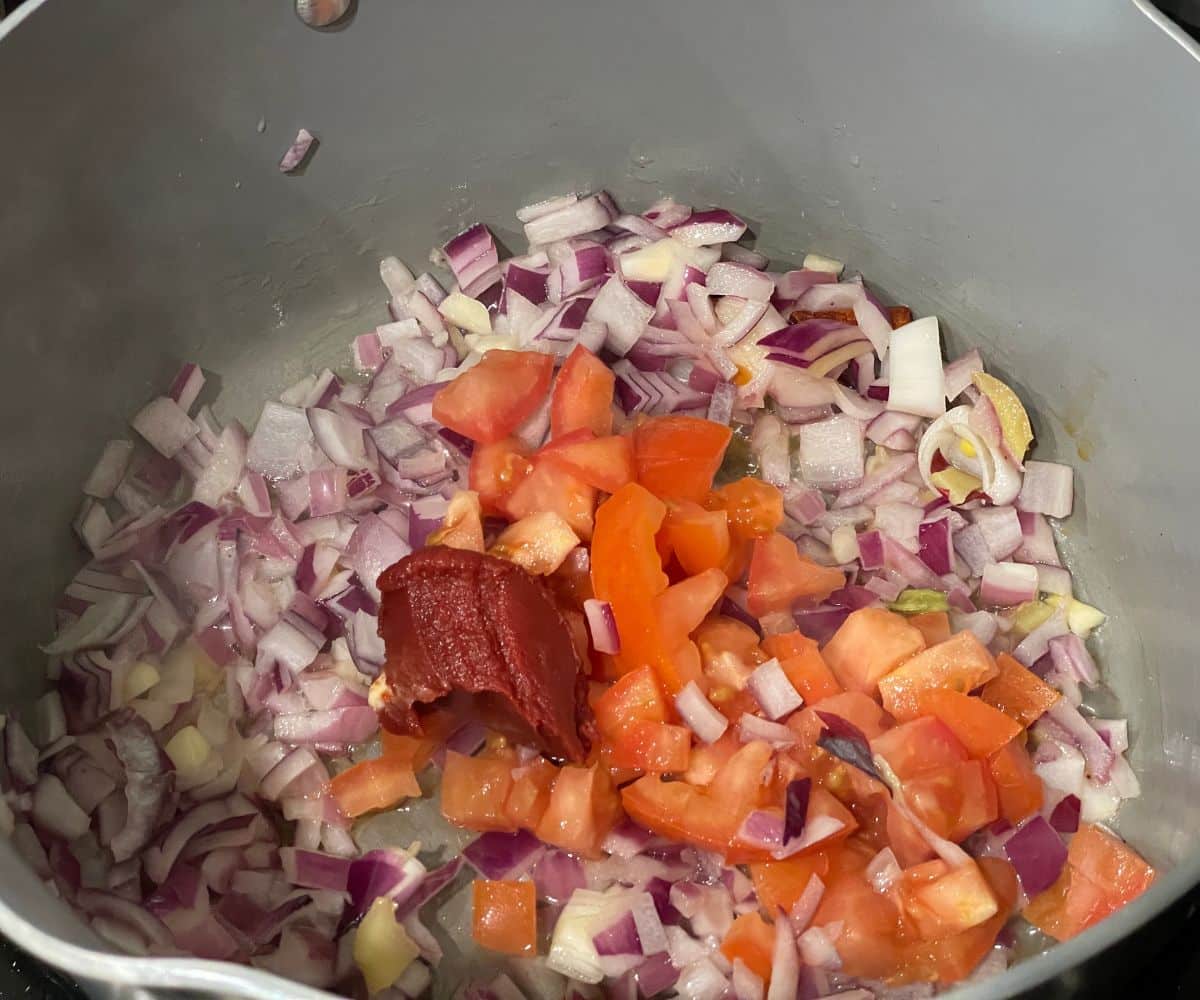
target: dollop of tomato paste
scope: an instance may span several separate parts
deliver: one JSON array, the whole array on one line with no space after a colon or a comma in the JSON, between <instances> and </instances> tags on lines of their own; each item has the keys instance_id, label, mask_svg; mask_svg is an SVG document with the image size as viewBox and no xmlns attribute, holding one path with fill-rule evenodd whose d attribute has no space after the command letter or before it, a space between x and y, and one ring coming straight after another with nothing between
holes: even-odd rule
<instances>
[{"instance_id":1,"label":"dollop of tomato paste","mask_svg":"<svg viewBox=\"0 0 1200 1000\"><path fill-rule=\"evenodd\" d=\"M386 570L377 581L383 596L378 627L387 647L380 721L394 732L420 732L419 707L442 703L522 744L534 746L550 756L576 762L584 760L590 747L591 718L587 700L588 679L568 626L548 586L517 565L489 555L445 547L432 547L415 552Z\"/></svg>"}]
</instances>

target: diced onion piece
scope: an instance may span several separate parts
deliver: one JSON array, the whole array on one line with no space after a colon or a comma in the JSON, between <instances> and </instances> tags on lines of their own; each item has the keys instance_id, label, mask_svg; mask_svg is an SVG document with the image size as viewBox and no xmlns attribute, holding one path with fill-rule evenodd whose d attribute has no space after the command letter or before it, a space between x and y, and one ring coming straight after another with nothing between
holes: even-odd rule
<instances>
[{"instance_id":1,"label":"diced onion piece","mask_svg":"<svg viewBox=\"0 0 1200 1000\"><path fill-rule=\"evenodd\" d=\"M211 746L196 726L190 725L182 728L165 744L164 751L171 760L177 771L187 773L196 771L206 762L211 753Z\"/></svg>"},{"instance_id":2,"label":"diced onion piece","mask_svg":"<svg viewBox=\"0 0 1200 1000\"><path fill-rule=\"evenodd\" d=\"M802 261L801 268L806 271L816 271L829 273L839 277L845 266L843 262L817 253L807 253Z\"/></svg>"},{"instance_id":3,"label":"diced onion piece","mask_svg":"<svg viewBox=\"0 0 1200 1000\"><path fill-rule=\"evenodd\" d=\"M719 262L710 268L706 276L705 285L709 295L731 295L758 302L769 302L775 291L775 283L770 277L757 270L744 265L728 262Z\"/></svg>"},{"instance_id":4,"label":"diced onion piece","mask_svg":"<svg viewBox=\"0 0 1200 1000\"><path fill-rule=\"evenodd\" d=\"M1025 472L1020 492L1016 500L1016 506L1021 511L1044 514L1051 517L1062 518L1069 516L1073 508L1073 470L1069 465L1031 460L1025 463Z\"/></svg>"},{"instance_id":5,"label":"diced onion piece","mask_svg":"<svg viewBox=\"0 0 1200 1000\"><path fill-rule=\"evenodd\" d=\"M620 652L620 639L610 602L593 599L589 599L584 601L584 611L587 619L593 647L598 652L608 654L616 654Z\"/></svg>"},{"instance_id":6,"label":"diced onion piece","mask_svg":"<svg viewBox=\"0 0 1200 1000\"><path fill-rule=\"evenodd\" d=\"M482 336L490 335L493 331L490 316L487 309L482 303L459 292L453 292L437 307L439 313L448 321L463 330Z\"/></svg>"},{"instance_id":7,"label":"diced onion piece","mask_svg":"<svg viewBox=\"0 0 1200 1000\"><path fill-rule=\"evenodd\" d=\"M862 423L842 413L824 420L801 425L798 432L800 474L807 485L823 488L841 488L851 486L862 480L864 471L864 440Z\"/></svg>"},{"instance_id":8,"label":"diced onion piece","mask_svg":"<svg viewBox=\"0 0 1200 1000\"><path fill-rule=\"evenodd\" d=\"M946 411L945 388L938 321L936 317L925 317L892 331L889 343L889 393L887 403L887 409L930 418L941 416Z\"/></svg>"},{"instance_id":9,"label":"diced onion piece","mask_svg":"<svg viewBox=\"0 0 1200 1000\"><path fill-rule=\"evenodd\" d=\"M173 458L199 433L199 429L183 409L173 399L163 396L151 401L130 421L133 428L164 457Z\"/></svg>"},{"instance_id":10,"label":"diced onion piece","mask_svg":"<svg viewBox=\"0 0 1200 1000\"><path fill-rule=\"evenodd\" d=\"M40 827L69 841L74 840L86 833L90 826L90 818L78 805L68 792L60 779L53 775L43 775L34 790L31 811L32 816Z\"/></svg>"},{"instance_id":11,"label":"diced onion piece","mask_svg":"<svg viewBox=\"0 0 1200 1000\"><path fill-rule=\"evenodd\" d=\"M983 604L998 607L1011 607L1036 598L1038 587L1038 572L1035 566L1010 562L990 564L984 569L980 591L980 599Z\"/></svg>"},{"instance_id":12,"label":"diced onion piece","mask_svg":"<svg viewBox=\"0 0 1200 1000\"><path fill-rule=\"evenodd\" d=\"M592 321L606 324L608 331L605 345L616 354L624 356L641 337L654 312L654 308L646 303L635 293L629 289L618 275L612 275L600 289L587 312L587 318Z\"/></svg>"},{"instance_id":13,"label":"diced onion piece","mask_svg":"<svg viewBox=\"0 0 1200 1000\"><path fill-rule=\"evenodd\" d=\"M531 219L524 226L525 235L530 244L548 244L605 228L614 217L599 196L593 195L579 201L568 203Z\"/></svg>"},{"instance_id":14,"label":"diced onion piece","mask_svg":"<svg viewBox=\"0 0 1200 1000\"><path fill-rule=\"evenodd\" d=\"M777 720L803 706L803 698L796 690L779 663L778 659L772 658L758 666L748 678L747 686L770 720Z\"/></svg>"},{"instance_id":15,"label":"diced onion piece","mask_svg":"<svg viewBox=\"0 0 1200 1000\"><path fill-rule=\"evenodd\" d=\"M729 724L727 718L711 704L693 680L676 695L675 704L684 721L703 742L712 743L719 739L725 732Z\"/></svg>"},{"instance_id":16,"label":"diced onion piece","mask_svg":"<svg viewBox=\"0 0 1200 1000\"><path fill-rule=\"evenodd\" d=\"M111 497L127 471L133 451L133 444L125 440L113 440L106 443L100 457L83 485L83 492L89 496L99 499L106 499Z\"/></svg>"}]
</instances>

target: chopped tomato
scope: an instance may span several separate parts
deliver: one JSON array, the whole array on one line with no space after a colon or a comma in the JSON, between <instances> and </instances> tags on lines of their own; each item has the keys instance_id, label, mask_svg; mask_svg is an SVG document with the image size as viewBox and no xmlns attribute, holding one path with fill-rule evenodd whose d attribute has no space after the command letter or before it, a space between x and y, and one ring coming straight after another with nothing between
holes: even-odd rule
<instances>
[{"instance_id":1,"label":"chopped tomato","mask_svg":"<svg viewBox=\"0 0 1200 1000\"><path fill-rule=\"evenodd\" d=\"M472 885L473 920L472 925L472 936L481 947L511 955L531 955L535 953L537 940L536 885L531 881L501 881L475 880Z\"/></svg>"},{"instance_id":2,"label":"chopped tomato","mask_svg":"<svg viewBox=\"0 0 1200 1000\"><path fill-rule=\"evenodd\" d=\"M1156 876L1155 870L1142 859L1133 849L1098 825L1084 823L1071 839L1068 850L1068 860L1073 869L1097 885L1121 907L1150 888Z\"/></svg>"},{"instance_id":3,"label":"chopped tomato","mask_svg":"<svg viewBox=\"0 0 1200 1000\"><path fill-rule=\"evenodd\" d=\"M985 702L1009 716L1023 727L1029 727L1061 698L1061 694L1008 654L1002 652L996 659L998 674L984 686L980 696Z\"/></svg>"},{"instance_id":4,"label":"chopped tomato","mask_svg":"<svg viewBox=\"0 0 1200 1000\"><path fill-rule=\"evenodd\" d=\"M902 949L899 966L893 978L894 982L937 982L947 986L967 977L993 948L998 934L1013 912L1019 889L1015 873L1011 865L1001 859L981 858L977 863L998 905L996 913L987 920L963 932L934 940L913 942Z\"/></svg>"},{"instance_id":5,"label":"chopped tomato","mask_svg":"<svg viewBox=\"0 0 1200 1000\"><path fill-rule=\"evenodd\" d=\"M421 793L411 762L392 757L386 756L363 761L336 775L329 784L341 811L348 817L353 818L375 810L390 808L409 797L419 797Z\"/></svg>"},{"instance_id":6,"label":"chopped tomato","mask_svg":"<svg viewBox=\"0 0 1200 1000\"><path fill-rule=\"evenodd\" d=\"M906 916L922 940L934 940L957 934L982 923L999 912L1000 906L981 870L972 860L953 868L944 861L935 860L904 870L896 888Z\"/></svg>"},{"instance_id":7,"label":"chopped tomato","mask_svg":"<svg viewBox=\"0 0 1200 1000\"><path fill-rule=\"evenodd\" d=\"M771 749L766 743L752 742L737 750L714 776L708 790L702 790L682 781L665 782L659 777L648 775L621 790L622 802L626 811L633 819L652 831L676 840L681 840L724 854L748 813L759 804L763 793L762 773L771 756Z\"/></svg>"},{"instance_id":8,"label":"chopped tomato","mask_svg":"<svg viewBox=\"0 0 1200 1000\"><path fill-rule=\"evenodd\" d=\"M692 751L688 768L682 777L688 784L699 787L710 785L715 777L741 747L741 743L736 732L731 729L713 744L697 744Z\"/></svg>"},{"instance_id":9,"label":"chopped tomato","mask_svg":"<svg viewBox=\"0 0 1200 1000\"><path fill-rule=\"evenodd\" d=\"M934 854L925 836L895 804L889 795L886 800L886 813L884 829L888 843L902 868L907 868L932 859Z\"/></svg>"},{"instance_id":10,"label":"chopped tomato","mask_svg":"<svg viewBox=\"0 0 1200 1000\"><path fill-rule=\"evenodd\" d=\"M755 911L737 916L721 944L720 951L731 963L738 959L767 985L771 976L775 934L774 927L763 919L759 912Z\"/></svg>"},{"instance_id":11,"label":"chopped tomato","mask_svg":"<svg viewBox=\"0 0 1200 1000\"><path fill-rule=\"evenodd\" d=\"M706 511L697 504L685 501L672 505L667 515L665 527L669 543L675 557L686 572L693 575L715 568L723 570L729 559L731 548L728 521L724 511Z\"/></svg>"},{"instance_id":12,"label":"chopped tomato","mask_svg":"<svg viewBox=\"0 0 1200 1000\"><path fill-rule=\"evenodd\" d=\"M979 699L959 692L942 688L936 688L919 693L918 704L921 712L938 718L952 731L973 757L984 758L996 752L1023 731L1021 725L1002 712Z\"/></svg>"},{"instance_id":13,"label":"chopped tomato","mask_svg":"<svg viewBox=\"0 0 1200 1000\"><path fill-rule=\"evenodd\" d=\"M658 619L660 633L667 642L673 643L682 641L697 629L720 599L729 583L720 569L711 569L673 585L655 598L654 613Z\"/></svg>"},{"instance_id":14,"label":"chopped tomato","mask_svg":"<svg viewBox=\"0 0 1200 1000\"><path fill-rule=\"evenodd\" d=\"M814 876L826 882L830 869L830 857L841 849L837 846L830 847L801 856L750 864L749 868L758 901L770 913L776 913L781 909L789 913Z\"/></svg>"},{"instance_id":15,"label":"chopped tomato","mask_svg":"<svg viewBox=\"0 0 1200 1000\"><path fill-rule=\"evenodd\" d=\"M900 953L898 938L900 913L892 899L875 891L862 872L846 872L830 879L812 922L816 926L823 926L838 921L842 921L842 931L836 942L836 948L842 961L842 971L847 975L865 978L882 979L890 975L897 966Z\"/></svg>"},{"instance_id":16,"label":"chopped tomato","mask_svg":"<svg viewBox=\"0 0 1200 1000\"><path fill-rule=\"evenodd\" d=\"M724 686L738 691L744 686L746 679L756 666L768 658L759 650L759 634L743 623L730 618L716 616L703 623L695 632L695 640L700 653L703 672L716 686Z\"/></svg>"},{"instance_id":17,"label":"chopped tomato","mask_svg":"<svg viewBox=\"0 0 1200 1000\"><path fill-rule=\"evenodd\" d=\"M632 443L628 437L620 436L595 437L590 430L580 430L553 440L538 453L538 459L555 463L565 469L584 483L597 489L612 493L635 479Z\"/></svg>"},{"instance_id":18,"label":"chopped tomato","mask_svg":"<svg viewBox=\"0 0 1200 1000\"><path fill-rule=\"evenodd\" d=\"M700 502L710 491L713 478L719 468L732 433L727 426L694 417L669 415L651 418L634 430L634 445L638 482L657 497Z\"/></svg>"},{"instance_id":19,"label":"chopped tomato","mask_svg":"<svg viewBox=\"0 0 1200 1000\"><path fill-rule=\"evenodd\" d=\"M554 367L554 356L542 353L495 350L485 354L479 363L443 386L434 397L432 412L435 421L477 442L485 444L497 442L508 436L540 406L549 389Z\"/></svg>"},{"instance_id":20,"label":"chopped tomato","mask_svg":"<svg viewBox=\"0 0 1200 1000\"><path fill-rule=\"evenodd\" d=\"M962 631L946 641L917 654L889 673L877 684L885 708L899 721L908 721L921 714L919 700L921 692L941 688L966 693L992 679L997 673L996 662L971 631Z\"/></svg>"},{"instance_id":21,"label":"chopped tomato","mask_svg":"<svg viewBox=\"0 0 1200 1000\"><path fill-rule=\"evenodd\" d=\"M513 785L511 760L467 756L448 750L443 770L441 789L441 806L443 815L452 823L468 829L484 831L493 830L513 831L517 827L507 816L505 806Z\"/></svg>"},{"instance_id":22,"label":"chopped tomato","mask_svg":"<svg viewBox=\"0 0 1200 1000\"><path fill-rule=\"evenodd\" d=\"M1030 901L1022 912L1024 918L1044 933L1060 941L1066 941L1111 915L1120 906L1097 885L1067 864L1053 885Z\"/></svg>"},{"instance_id":23,"label":"chopped tomato","mask_svg":"<svg viewBox=\"0 0 1200 1000\"><path fill-rule=\"evenodd\" d=\"M692 744L691 731L685 726L638 720L632 722L611 734L607 741L611 749L609 761L613 767L629 768L648 773L685 772L689 766Z\"/></svg>"},{"instance_id":24,"label":"chopped tomato","mask_svg":"<svg viewBox=\"0 0 1200 1000\"><path fill-rule=\"evenodd\" d=\"M744 541L766 536L775 532L783 520L783 496L778 488L757 478L746 477L714 490L706 500L706 506L713 511L724 510L727 515L730 534L736 539Z\"/></svg>"},{"instance_id":25,"label":"chopped tomato","mask_svg":"<svg viewBox=\"0 0 1200 1000\"><path fill-rule=\"evenodd\" d=\"M880 679L926 647L922 633L902 616L880 608L862 608L851 613L823 648L823 656L838 681L847 689L873 694Z\"/></svg>"},{"instance_id":26,"label":"chopped tomato","mask_svg":"<svg viewBox=\"0 0 1200 1000\"><path fill-rule=\"evenodd\" d=\"M1042 809L1044 793L1042 781L1034 770L1029 755L1018 739L1014 739L991 756L988 761L989 771L997 790L999 813L1002 818L1015 825Z\"/></svg>"},{"instance_id":27,"label":"chopped tomato","mask_svg":"<svg viewBox=\"0 0 1200 1000\"><path fill-rule=\"evenodd\" d=\"M668 582L654 540L666 514L666 506L638 484L630 484L606 500L597 511L597 526L591 549L592 580L596 598L610 601L621 640L621 650L617 657L618 666L625 671L648 665L654 669L669 693L675 693L691 681L701 679L698 656L684 644L673 644L662 633L655 612L655 598L666 590Z\"/></svg>"},{"instance_id":28,"label":"chopped tomato","mask_svg":"<svg viewBox=\"0 0 1200 1000\"><path fill-rule=\"evenodd\" d=\"M937 612L927 612L909 616L908 621L921 632L925 640L926 646L932 646L951 638L951 632L948 613L943 611Z\"/></svg>"},{"instance_id":29,"label":"chopped tomato","mask_svg":"<svg viewBox=\"0 0 1200 1000\"><path fill-rule=\"evenodd\" d=\"M559 515L581 539L586 541L592 537L596 490L565 470L549 462L537 462L530 473L516 486L505 503L505 511L514 522L534 514L549 512Z\"/></svg>"},{"instance_id":30,"label":"chopped tomato","mask_svg":"<svg viewBox=\"0 0 1200 1000\"><path fill-rule=\"evenodd\" d=\"M505 438L494 443L477 445L472 453L469 466L468 477L470 488L478 494L485 512L502 515L508 498L519 483L532 471L533 465L524 446L514 438Z\"/></svg>"},{"instance_id":31,"label":"chopped tomato","mask_svg":"<svg viewBox=\"0 0 1200 1000\"><path fill-rule=\"evenodd\" d=\"M608 770L599 763L590 767L566 766L560 770L552 788L549 803L535 832L539 840L567 851L589 857L597 857L601 842L620 818L621 803L612 785Z\"/></svg>"},{"instance_id":32,"label":"chopped tomato","mask_svg":"<svg viewBox=\"0 0 1200 1000\"><path fill-rule=\"evenodd\" d=\"M766 637L761 646L767 654L778 659L789 680L809 705L843 692L815 641L798 631Z\"/></svg>"},{"instance_id":33,"label":"chopped tomato","mask_svg":"<svg viewBox=\"0 0 1200 1000\"><path fill-rule=\"evenodd\" d=\"M938 835L957 843L998 818L997 792L984 763L976 760L969 760L956 765L925 771L903 783L905 798L915 813Z\"/></svg>"},{"instance_id":34,"label":"chopped tomato","mask_svg":"<svg viewBox=\"0 0 1200 1000\"><path fill-rule=\"evenodd\" d=\"M612 408L615 377L611 369L584 346L578 344L567 358L555 382L551 400L550 425L552 438L557 438L585 428L598 436L612 434Z\"/></svg>"},{"instance_id":35,"label":"chopped tomato","mask_svg":"<svg viewBox=\"0 0 1200 1000\"><path fill-rule=\"evenodd\" d=\"M817 713L821 712L839 716L859 728L869 741L882 734L887 726L883 711L875 701L866 695L856 691L847 691L825 698L813 705L809 705L788 719L787 725L796 732L801 746L814 746L826 726Z\"/></svg>"},{"instance_id":36,"label":"chopped tomato","mask_svg":"<svg viewBox=\"0 0 1200 1000\"><path fill-rule=\"evenodd\" d=\"M424 768L431 758L437 746L437 741L428 738L394 733L385 728L381 728L380 735L383 756L392 760L407 763L417 772Z\"/></svg>"},{"instance_id":37,"label":"chopped tomato","mask_svg":"<svg viewBox=\"0 0 1200 1000\"><path fill-rule=\"evenodd\" d=\"M937 718L923 717L899 725L870 740L872 751L883 758L899 779L903 781L927 771L955 766L968 760L967 750L949 728Z\"/></svg>"},{"instance_id":38,"label":"chopped tomato","mask_svg":"<svg viewBox=\"0 0 1200 1000\"><path fill-rule=\"evenodd\" d=\"M775 533L755 539L749 572L748 589L748 608L751 614L760 617L770 612L790 610L795 602L802 599L820 601L845 585L845 575L838 569L821 566L801 555L795 543L781 534Z\"/></svg>"},{"instance_id":39,"label":"chopped tomato","mask_svg":"<svg viewBox=\"0 0 1200 1000\"><path fill-rule=\"evenodd\" d=\"M612 734L635 721L666 722L670 716L670 710L655 672L649 667L644 667L629 672L617 680L592 703L598 727L603 734Z\"/></svg>"},{"instance_id":40,"label":"chopped tomato","mask_svg":"<svg viewBox=\"0 0 1200 1000\"><path fill-rule=\"evenodd\" d=\"M551 789L559 769L545 758L539 757L523 767L514 770L512 787L506 799L504 809L505 817L513 827L534 831L540 822L549 802Z\"/></svg>"},{"instance_id":41,"label":"chopped tomato","mask_svg":"<svg viewBox=\"0 0 1200 1000\"><path fill-rule=\"evenodd\" d=\"M726 576L731 583L736 583L741 581L745 578L752 559L754 548L754 542L749 540L744 541L732 540L729 557L722 568Z\"/></svg>"}]
</instances>

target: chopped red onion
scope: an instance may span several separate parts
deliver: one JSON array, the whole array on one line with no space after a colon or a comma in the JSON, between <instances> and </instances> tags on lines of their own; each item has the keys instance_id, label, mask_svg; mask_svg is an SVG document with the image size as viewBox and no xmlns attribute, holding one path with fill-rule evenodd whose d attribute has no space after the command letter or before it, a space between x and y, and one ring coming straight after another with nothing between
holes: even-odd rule
<instances>
[{"instance_id":1,"label":"chopped red onion","mask_svg":"<svg viewBox=\"0 0 1200 1000\"><path fill-rule=\"evenodd\" d=\"M800 957L806 965L819 969L836 970L841 967L842 961L828 932L822 927L811 926L796 939Z\"/></svg>"},{"instance_id":2,"label":"chopped red onion","mask_svg":"<svg viewBox=\"0 0 1200 1000\"><path fill-rule=\"evenodd\" d=\"M773 658L757 666L747 680L747 687L755 698L769 719L777 720L791 713L803 705L803 699L792 684L777 660Z\"/></svg>"},{"instance_id":3,"label":"chopped red onion","mask_svg":"<svg viewBox=\"0 0 1200 1000\"><path fill-rule=\"evenodd\" d=\"M945 384L941 355L939 327L936 317L927 317L915 321L900 329L891 332L889 352L889 394L887 402L888 410L932 418L940 416L946 411Z\"/></svg>"},{"instance_id":4,"label":"chopped red onion","mask_svg":"<svg viewBox=\"0 0 1200 1000\"><path fill-rule=\"evenodd\" d=\"M1065 614L1058 609L1048 620L1028 634L1013 650L1012 655L1025 666L1032 668L1035 663L1048 653L1050 639L1069 633Z\"/></svg>"},{"instance_id":5,"label":"chopped red onion","mask_svg":"<svg viewBox=\"0 0 1200 1000\"><path fill-rule=\"evenodd\" d=\"M1060 834L1069 834L1074 833L1079 829L1081 800L1075 795L1067 794L1056 805L1052 811L1049 820L1051 827Z\"/></svg>"},{"instance_id":6,"label":"chopped red onion","mask_svg":"<svg viewBox=\"0 0 1200 1000\"><path fill-rule=\"evenodd\" d=\"M492 283L487 276L498 266L498 254L492 234L484 224L477 223L450 240L442 249L464 295L475 297Z\"/></svg>"},{"instance_id":7,"label":"chopped red onion","mask_svg":"<svg viewBox=\"0 0 1200 1000\"><path fill-rule=\"evenodd\" d=\"M1070 515L1073 507L1073 470L1070 466L1042 461L1031 460L1025 463L1025 472L1020 492L1016 500L1016 506L1023 512L1038 513L1057 518L1064 518Z\"/></svg>"},{"instance_id":8,"label":"chopped red onion","mask_svg":"<svg viewBox=\"0 0 1200 1000\"><path fill-rule=\"evenodd\" d=\"M188 442L199 433L199 429L175 400L168 397L158 397L145 406L131 421L133 428L160 454L166 458L174 458Z\"/></svg>"},{"instance_id":9,"label":"chopped red onion","mask_svg":"<svg viewBox=\"0 0 1200 1000\"><path fill-rule=\"evenodd\" d=\"M974 349L944 366L945 393L947 402L952 402L973 384L972 378L975 373L984 371L983 363L978 349Z\"/></svg>"},{"instance_id":10,"label":"chopped red onion","mask_svg":"<svg viewBox=\"0 0 1200 1000\"><path fill-rule=\"evenodd\" d=\"M1080 637L1072 633L1068 633L1049 639L1048 648L1054 664L1059 671L1090 687L1095 687L1099 681L1099 672L1097 666Z\"/></svg>"},{"instance_id":11,"label":"chopped red onion","mask_svg":"<svg viewBox=\"0 0 1200 1000\"><path fill-rule=\"evenodd\" d=\"M901 877L902 870L891 847L887 847L877 853L868 865L864 872L875 891L881 894L886 894L894 883Z\"/></svg>"},{"instance_id":12,"label":"chopped red onion","mask_svg":"<svg viewBox=\"0 0 1200 1000\"><path fill-rule=\"evenodd\" d=\"M1036 599L1038 588L1038 573L1036 567L1025 564L1010 562L992 563L984 569L980 591L980 599L983 604L995 607L1009 607L1018 605Z\"/></svg>"},{"instance_id":13,"label":"chopped red onion","mask_svg":"<svg viewBox=\"0 0 1200 1000\"><path fill-rule=\"evenodd\" d=\"M531 206L526 211L527 217L530 210L539 212L525 221L524 232L529 244L547 244L581 235L603 228L613 221L614 215L599 195L593 195L581 200L568 202L564 199L556 199L541 206ZM540 207L546 207L546 211L540 211Z\"/></svg>"},{"instance_id":14,"label":"chopped red onion","mask_svg":"<svg viewBox=\"0 0 1200 1000\"><path fill-rule=\"evenodd\" d=\"M576 890L586 888L587 881L582 862L566 853L559 851L548 851L534 867L532 875L540 894L552 902L565 903Z\"/></svg>"},{"instance_id":15,"label":"chopped red onion","mask_svg":"<svg viewBox=\"0 0 1200 1000\"><path fill-rule=\"evenodd\" d=\"M1083 754L1088 774L1097 781L1102 782L1107 780L1112 769L1115 756L1112 750L1079 712L1079 711L1061 698L1046 713L1047 718L1062 728Z\"/></svg>"},{"instance_id":16,"label":"chopped red onion","mask_svg":"<svg viewBox=\"0 0 1200 1000\"><path fill-rule=\"evenodd\" d=\"M750 742L761 740L768 742L777 748L785 748L795 745L797 738L795 732L785 725L767 720L755 715L743 713L739 723L739 736L742 742Z\"/></svg>"},{"instance_id":17,"label":"chopped red onion","mask_svg":"<svg viewBox=\"0 0 1200 1000\"><path fill-rule=\"evenodd\" d=\"M123 440L112 440L105 444L100 457L83 485L83 491L86 495L99 499L106 499L111 497L128 470L133 451L133 443Z\"/></svg>"},{"instance_id":18,"label":"chopped red onion","mask_svg":"<svg viewBox=\"0 0 1200 1000\"><path fill-rule=\"evenodd\" d=\"M1067 860L1067 847L1058 833L1042 816L1036 815L1023 824L1005 842L1004 851L1015 870L1026 894L1032 897L1047 889L1056 882Z\"/></svg>"},{"instance_id":19,"label":"chopped red onion","mask_svg":"<svg viewBox=\"0 0 1200 1000\"><path fill-rule=\"evenodd\" d=\"M736 243L745 233L747 228L746 223L731 213L723 209L712 209L692 213L683 221L668 227L671 237L687 246L695 247L726 243ZM662 219L657 219L656 224L663 226Z\"/></svg>"},{"instance_id":20,"label":"chopped red onion","mask_svg":"<svg viewBox=\"0 0 1200 1000\"><path fill-rule=\"evenodd\" d=\"M708 270L705 283L709 294L722 296L729 295L764 303L769 302L775 291L774 281L760 271L743 264L728 262L721 262L714 265Z\"/></svg>"},{"instance_id":21,"label":"chopped red onion","mask_svg":"<svg viewBox=\"0 0 1200 1000\"><path fill-rule=\"evenodd\" d=\"M305 128L300 128L295 138L279 162L279 171L285 173L290 173L299 168L309 155L316 141L316 137Z\"/></svg>"},{"instance_id":22,"label":"chopped red onion","mask_svg":"<svg viewBox=\"0 0 1200 1000\"><path fill-rule=\"evenodd\" d=\"M712 743L721 737L728 727L728 720L708 700L694 681L688 683L675 697L675 705L683 720L703 742Z\"/></svg>"},{"instance_id":23,"label":"chopped red onion","mask_svg":"<svg viewBox=\"0 0 1200 1000\"><path fill-rule=\"evenodd\" d=\"M494 880L506 880L515 879L525 874L540 861L546 850L545 846L527 831L519 831L515 833L495 832L484 833L462 850L463 856L484 878Z\"/></svg>"}]
</instances>

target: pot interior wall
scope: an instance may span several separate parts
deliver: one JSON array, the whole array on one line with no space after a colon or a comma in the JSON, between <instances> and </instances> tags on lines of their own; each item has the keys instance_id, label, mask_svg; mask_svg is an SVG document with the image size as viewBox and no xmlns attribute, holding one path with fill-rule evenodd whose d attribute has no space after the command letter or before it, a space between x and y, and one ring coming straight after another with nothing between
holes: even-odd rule
<instances>
[{"instance_id":1,"label":"pot interior wall","mask_svg":"<svg viewBox=\"0 0 1200 1000\"><path fill-rule=\"evenodd\" d=\"M813 249L847 260L892 299L941 316L951 350L979 343L993 371L1014 384L1033 409L1039 455L1077 466L1077 508L1061 539L1085 595L1114 616L1099 640L1107 679L1132 721L1145 797L1125 808L1120 828L1158 864L1170 865L1195 850L1200 808L1200 694L1193 665L1196 565L1195 249L1186 221L1200 217L1197 65L1120 0L970 4L630 3L544 6L531 0L391 3L366 0L339 31L311 32L278 3L107 0L104 4L51 3L38 10L0 47L0 93L22 95L0 107L0 188L6 199L0 237L0 321L10 381L0 399L1 501L7 515L0 704L23 704L39 691L50 606L83 555L68 531L82 479L101 445L187 358L201 363L221 390L217 416L254 421L260 400L314 366L346 364L348 340L383 317L377 258L393 252L415 264L466 222L483 218L516 245L515 207L560 191L603 186L637 209L660 194L731 207L751 220L762 247L786 261ZM320 136L320 148L301 175L280 176L275 164L300 125Z\"/></svg>"}]
</instances>

